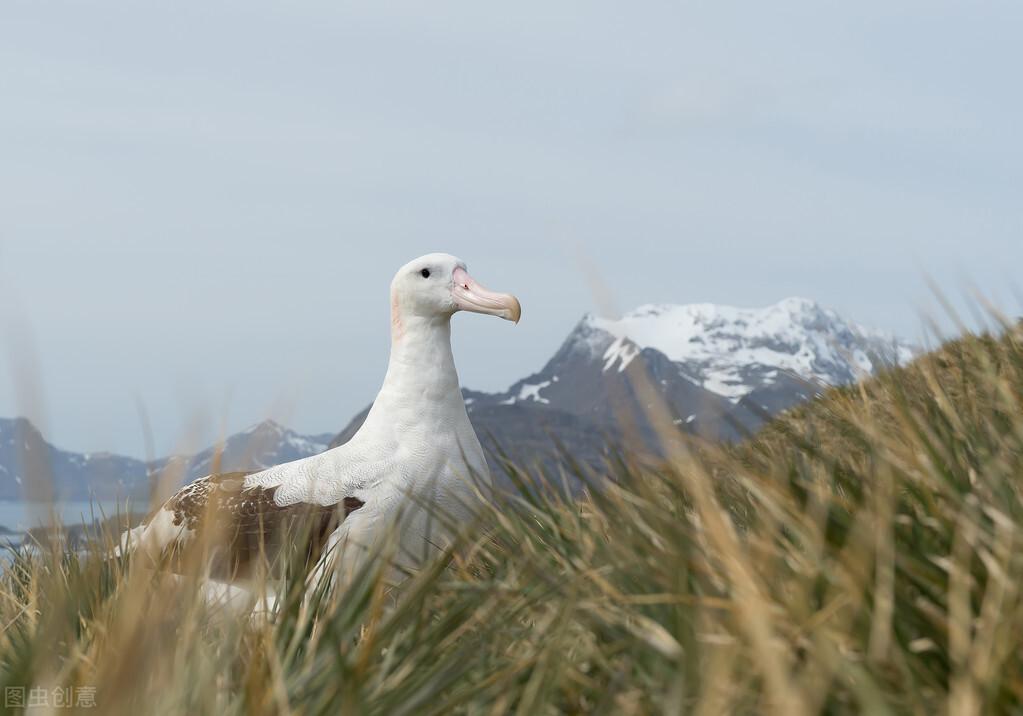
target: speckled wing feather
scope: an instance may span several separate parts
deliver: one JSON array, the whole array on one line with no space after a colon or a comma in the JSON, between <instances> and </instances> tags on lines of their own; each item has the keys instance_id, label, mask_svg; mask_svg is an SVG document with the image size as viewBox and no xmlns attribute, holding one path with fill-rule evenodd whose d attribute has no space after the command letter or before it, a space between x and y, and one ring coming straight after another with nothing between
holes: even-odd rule
<instances>
[{"instance_id":1,"label":"speckled wing feather","mask_svg":"<svg viewBox=\"0 0 1023 716\"><path fill-rule=\"evenodd\" d=\"M208 549L210 575L220 579L233 579L248 576L262 557L271 569L284 550L294 550L291 554L310 564L320 556L329 535L348 514L362 506L362 501L348 496L336 505L321 505L302 502L281 506L273 500L277 487L245 486L245 478L252 472L230 472L206 476L186 485L145 521L144 525L175 569L187 571L187 550L195 545Z\"/></svg>"}]
</instances>

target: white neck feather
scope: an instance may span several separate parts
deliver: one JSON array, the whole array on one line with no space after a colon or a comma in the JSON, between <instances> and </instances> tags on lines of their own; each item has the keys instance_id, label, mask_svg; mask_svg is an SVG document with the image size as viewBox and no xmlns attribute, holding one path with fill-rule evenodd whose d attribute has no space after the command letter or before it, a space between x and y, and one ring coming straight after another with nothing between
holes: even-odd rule
<instances>
[{"instance_id":1,"label":"white neck feather","mask_svg":"<svg viewBox=\"0 0 1023 716\"><path fill-rule=\"evenodd\" d=\"M400 321L393 321L391 354L385 379L372 408L358 436L381 446L398 443L417 433L428 442L431 436L460 434L471 430L461 392L450 343L450 316L430 317L402 316Z\"/></svg>"},{"instance_id":2,"label":"white neck feather","mask_svg":"<svg viewBox=\"0 0 1023 716\"><path fill-rule=\"evenodd\" d=\"M380 393L422 396L430 400L439 400L456 393L460 402L459 382L450 343L450 316L425 318L413 316L401 318L400 327L392 331L392 343L387 373Z\"/></svg>"}]
</instances>

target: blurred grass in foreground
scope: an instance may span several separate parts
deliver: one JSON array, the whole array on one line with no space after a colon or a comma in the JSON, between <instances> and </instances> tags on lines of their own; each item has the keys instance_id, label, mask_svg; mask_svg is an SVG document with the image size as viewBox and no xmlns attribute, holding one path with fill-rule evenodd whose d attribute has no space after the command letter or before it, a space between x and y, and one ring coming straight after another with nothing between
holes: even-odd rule
<instances>
[{"instance_id":1,"label":"blurred grass in foreground","mask_svg":"<svg viewBox=\"0 0 1023 716\"><path fill-rule=\"evenodd\" d=\"M170 580L132 563L59 549L17 558L0 579L0 693L5 686L92 687L101 713L483 714L748 712L1001 713L1023 709L1023 361L1020 330L1009 326L1001 337L969 337L861 385L836 390L782 417L744 445L675 444L665 465L620 452L606 466L613 483L571 501L543 483L560 484L564 476L516 473L524 491L489 507L478 528L445 559L392 588L371 564L350 589L303 602L301 578L295 579L274 622L211 611L190 579ZM597 478L565 457L562 470L595 484ZM97 534L110 547L117 535Z\"/></svg>"}]
</instances>

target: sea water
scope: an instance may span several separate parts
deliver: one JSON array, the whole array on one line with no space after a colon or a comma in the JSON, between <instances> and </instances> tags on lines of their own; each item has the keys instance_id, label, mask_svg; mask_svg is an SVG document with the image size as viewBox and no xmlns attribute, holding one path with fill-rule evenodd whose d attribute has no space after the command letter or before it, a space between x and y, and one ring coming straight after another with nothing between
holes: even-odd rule
<instances>
[{"instance_id":1,"label":"sea water","mask_svg":"<svg viewBox=\"0 0 1023 716\"><path fill-rule=\"evenodd\" d=\"M127 502L109 501L93 501L83 500L55 502L57 503L7 500L0 500L0 526L6 530L0 530L0 541L8 541L19 542L26 531L34 527L45 526L51 523L52 515L56 516L64 526L90 523L120 514L125 515L130 506ZM134 509L144 509L144 505Z\"/></svg>"}]
</instances>

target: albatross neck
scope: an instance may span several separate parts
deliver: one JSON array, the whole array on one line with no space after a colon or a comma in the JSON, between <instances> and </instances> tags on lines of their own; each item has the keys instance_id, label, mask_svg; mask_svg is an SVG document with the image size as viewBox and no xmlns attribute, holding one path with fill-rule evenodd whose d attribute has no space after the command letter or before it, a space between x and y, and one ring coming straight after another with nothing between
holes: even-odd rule
<instances>
[{"instance_id":1,"label":"albatross neck","mask_svg":"<svg viewBox=\"0 0 1023 716\"><path fill-rule=\"evenodd\" d=\"M381 392L406 397L413 395L439 400L451 396L462 400L450 342L450 316L427 317L403 316L398 327L392 331L391 351L387 372Z\"/></svg>"}]
</instances>

